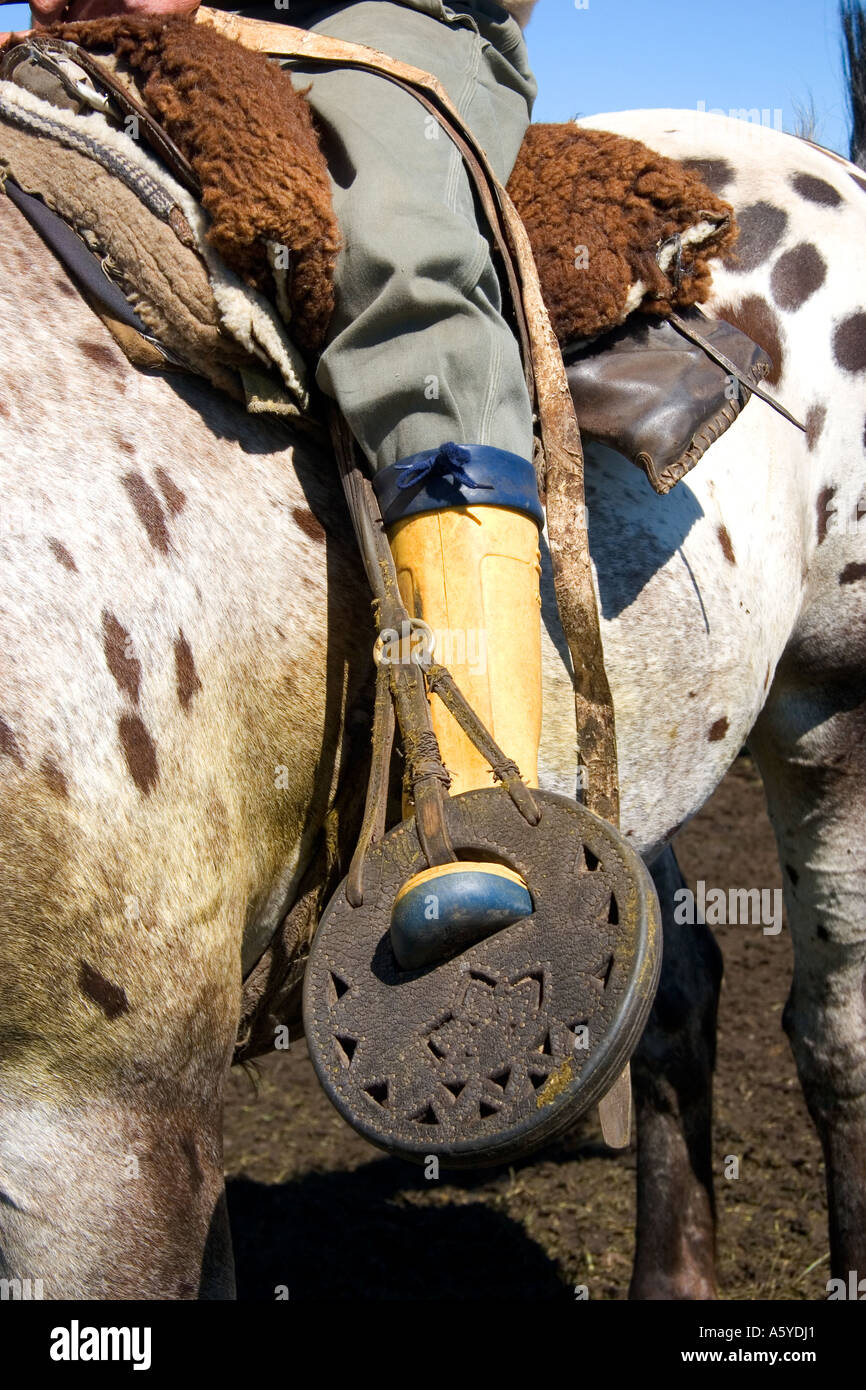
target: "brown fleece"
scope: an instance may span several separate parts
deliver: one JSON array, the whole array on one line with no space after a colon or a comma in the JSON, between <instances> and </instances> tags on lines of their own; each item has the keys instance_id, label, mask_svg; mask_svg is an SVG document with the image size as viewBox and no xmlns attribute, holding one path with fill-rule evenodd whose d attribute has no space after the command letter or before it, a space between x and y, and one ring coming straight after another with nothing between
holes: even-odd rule
<instances>
[{"instance_id":1,"label":"brown fleece","mask_svg":"<svg viewBox=\"0 0 866 1390\"><path fill-rule=\"evenodd\" d=\"M304 350L320 349L334 304L333 273L340 242L324 158L319 149L309 104L296 92L287 73L266 58L187 18L151 19L124 17L52 26L47 33L76 42L90 50L111 50L135 72L145 103L189 160L203 186L202 202L211 219L208 239L228 265L251 285L274 297L265 244L270 240L290 249L290 295L292 339Z\"/></svg>"},{"instance_id":2,"label":"brown fleece","mask_svg":"<svg viewBox=\"0 0 866 1390\"><path fill-rule=\"evenodd\" d=\"M530 125L507 187L529 232L548 311L561 345L598 334L622 322L629 288L640 279L648 288L641 310L657 315L707 299L712 281L709 260L731 247L737 235L732 209L678 162L657 154L637 140L568 123ZM717 232L701 245L684 249L680 282L675 286L655 263L656 250L663 240L700 222L706 214L709 220L722 219Z\"/></svg>"},{"instance_id":3,"label":"brown fleece","mask_svg":"<svg viewBox=\"0 0 866 1390\"><path fill-rule=\"evenodd\" d=\"M301 348L320 349L333 307L333 272L340 241L324 161L319 149L309 105L278 64L191 20L122 17L53 26L48 32L95 50L110 49L136 73L144 101L193 165L203 187L203 203L212 220L209 238L226 262L248 282L275 298L264 246L269 240L291 249L292 336ZM731 208L682 165L629 138L567 123L530 125L507 186L531 238L546 304L561 345L597 335L624 321L628 292L639 279L647 287L641 310L657 315L707 299L711 284L710 259L731 249L738 234ZM685 249L676 284L661 271L654 258L661 242L707 218L719 227L702 245Z\"/></svg>"}]
</instances>

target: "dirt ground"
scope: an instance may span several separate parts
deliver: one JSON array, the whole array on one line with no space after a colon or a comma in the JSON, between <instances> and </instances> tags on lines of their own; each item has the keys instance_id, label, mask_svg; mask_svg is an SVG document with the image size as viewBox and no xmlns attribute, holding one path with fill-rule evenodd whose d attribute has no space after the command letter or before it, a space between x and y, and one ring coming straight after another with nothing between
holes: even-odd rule
<instances>
[{"instance_id":1,"label":"dirt ground","mask_svg":"<svg viewBox=\"0 0 866 1390\"><path fill-rule=\"evenodd\" d=\"M282 1284L294 1299L571 1299L575 1284L587 1284L592 1300L625 1299L633 1250L635 1153L615 1154L601 1143L595 1114L563 1143L520 1166L428 1181L418 1169L383 1155L349 1129L321 1092L302 1043L289 1052L261 1059L257 1091L241 1070L232 1074L226 1122L226 1166L240 1300L271 1301ZM828 1267L823 1161L803 1102L780 1019L790 980L791 948L786 925L779 936L763 936L760 926L729 926L716 929L725 960L715 1098L714 1154L719 1214L719 1278L723 1299L824 1299ZM678 838L677 851L688 884L782 886L759 776L748 758L740 758L711 801ZM723 1176L729 1154L740 1159L738 1179Z\"/></svg>"}]
</instances>

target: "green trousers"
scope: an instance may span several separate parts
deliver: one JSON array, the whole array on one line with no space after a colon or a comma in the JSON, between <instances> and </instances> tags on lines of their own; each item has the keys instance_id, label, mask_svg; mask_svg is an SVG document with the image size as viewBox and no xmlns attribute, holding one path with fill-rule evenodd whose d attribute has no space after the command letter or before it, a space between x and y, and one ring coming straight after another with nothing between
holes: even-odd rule
<instances>
[{"instance_id":1,"label":"green trousers","mask_svg":"<svg viewBox=\"0 0 866 1390\"><path fill-rule=\"evenodd\" d=\"M370 464L377 469L445 442L492 445L530 459L532 452L531 410L517 343L502 315L501 293L479 209L458 151L433 118L413 97L377 75L344 69L324 70L291 62L293 81L305 88L320 121L343 244L336 271L336 308L317 373L318 386L339 404ZM366 0L352 4L270 11L270 16L375 48L436 75L487 154L501 182L507 181L528 124L536 90L520 28L493 0L447 6L440 0ZM250 8L244 12L263 18L264 10Z\"/></svg>"}]
</instances>

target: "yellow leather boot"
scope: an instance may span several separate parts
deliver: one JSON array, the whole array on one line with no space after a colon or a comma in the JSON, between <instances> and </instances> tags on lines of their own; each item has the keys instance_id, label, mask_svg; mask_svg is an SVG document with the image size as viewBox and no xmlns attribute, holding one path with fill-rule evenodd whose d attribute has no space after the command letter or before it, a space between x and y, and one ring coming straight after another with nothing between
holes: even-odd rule
<instances>
[{"instance_id":1,"label":"yellow leather boot","mask_svg":"<svg viewBox=\"0 0 866 1390\"><path fill-rule=\"evenodd\" d=\"M544 523L532 465L526 460L495 448L447 445L396 464L375 477L404 603L409 613L429 625L435 635L435 660L448 667L465 697L508 757L515 761L528 785L536 785L541 722L540 572L539 528ZM430 868L409 880L396 895L390 934L398 962L408 970L440 960L532 912L532 899L522 876L500 864L469 861ZM431 713L444 764L452 777L451 795L494 785L490 768L439 699L432 699Z\"/></svg>"}]
</instances>

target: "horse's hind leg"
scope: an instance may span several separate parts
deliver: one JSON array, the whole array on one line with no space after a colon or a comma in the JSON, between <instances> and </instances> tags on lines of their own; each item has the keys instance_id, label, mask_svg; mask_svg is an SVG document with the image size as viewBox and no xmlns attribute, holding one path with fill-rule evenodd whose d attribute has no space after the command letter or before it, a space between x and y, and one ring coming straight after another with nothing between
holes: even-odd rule
<instances>
[{"instance_id":1,"label":"horse's hind leg","mask_svg":"<svg viewBox=\"0 0 866 1390\"><path fill-rule=\"evenodd\" d=\"M174 1299L233 1296L233 1278L225 1208L222 1156L222 1089L236 1034L240 976L237 928L215 874L189 848L181 814L169 804L165 821L174 834L158 834L163 822L141 811L138 837L127 829L120 857L113 857L112 823L100 809L85 833L86 799L54 798L21 772L7 779L0 803L0 1272L5 1279L42 1281L41 1296L53 1299Z\"/></svg>"},{"instance_id":2,"label":"horse's hind leg","mask_svg":"<svg viewBox=\"0 0 866 1390\"><path fill-rule=\"evenodd\" d=\"M636 1299L710 1299L716 1296L714 1207L711 1166L711 1100L717 1008L722 969L719 949L706 926L679 924L674 921L674 893L685 884L672 848L667 849L652 869L662 911L664 950L661 978L651 1017L632 1063L638 1134L637 1239L630 1297Z\"/></svg>"},{"instance_id":3,"label":"horse's hind leg","mask_svg":"<svg viewBox=\"0 0 866 1390\"><path fill-rule=\"evenodd\" d=\"M44 1090L7 1079L0 1088L0 1276L31 1290L31 1296L53 1299L138 1299L167 1300L234 1297L232 1263L222 1172L221 1115L212 1108L178 1108L172 1095L134 1097L46 1098Z\"/></svg>"},{"instance_id":4,"label":"horse's hind leg","mask_svg":"<svg viewBox=\"0 0 866 1390\"><path fill-rule=\"evenodd\" d=\"M783 1017L808 1107L824 1148L829 1207L831 1265L834 1276L847 1279L850 1270L866 1276L866 911L866 708L863 677L858 673L850 677L787 680L780 674L750 742L762 773L784 873L785 897L794 950L794 980Z\"/></svg>"}]
</instances>

